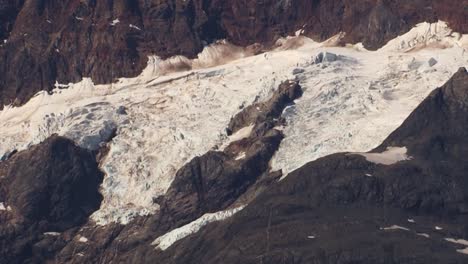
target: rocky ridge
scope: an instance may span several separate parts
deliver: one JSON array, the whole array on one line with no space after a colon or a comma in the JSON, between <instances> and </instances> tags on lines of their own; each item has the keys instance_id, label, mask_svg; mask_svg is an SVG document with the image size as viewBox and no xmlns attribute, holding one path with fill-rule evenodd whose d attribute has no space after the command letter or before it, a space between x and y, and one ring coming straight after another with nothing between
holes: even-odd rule
<instances>
[{"instance_id":1,"label":"rocky ridge","mask_svg":"<svg viewBox=\"0 0 468 264\"><path fill-rule=\"evenodd\" d=\"M136 76L145 68L149 55L156 55L164 59L178 54L194 58L206 45L223 38L236 45L245 46L257 43L266 48L273 46L278 38L299 32L316 40L324 40L342 32L346 33L340 41L344 43L362 42L368 49L377 49L391 39L407 31L416 24L424 21L433 22L444 19L455 32L466 33L468 28L466 10L467 0L455 5L450 1L421 0L413 1L364 0L349 2L331 0L315 1L298 0L284 1L198 1L169 0L161 1L128 1L122 0L106 2L92 0L84 1L78 0L56 1L34 0L1 0L0 8L0 107L11 104L20 106L40 90L52 90L56 82L61 83L78 82L84 77L91 77L95 83L110 83L121 77ZM263 48L256 47L257 52Z\"/></svg>"}]
</instances>

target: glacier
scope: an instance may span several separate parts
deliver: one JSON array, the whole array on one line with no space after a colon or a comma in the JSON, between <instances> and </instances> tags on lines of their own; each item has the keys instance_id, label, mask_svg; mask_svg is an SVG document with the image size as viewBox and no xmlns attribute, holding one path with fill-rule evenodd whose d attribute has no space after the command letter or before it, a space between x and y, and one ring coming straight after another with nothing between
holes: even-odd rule
<instances>
[{"instance_id":1,"label":"glacier","mask_svg":"<svg viewBox=\"0 0 468 264\"><path fill-rule=\"evenodd\" d=\"M432 90L441 85L460 67L468 65L468 37L451 31L444 22L419 24L411 31L393 40L377 51L367 51L359 44L340 47L334 45L340 35L320 44L299 34L277 41L277 47L265 53L254 55L246 49L222 41L207 47L194 61L178 55L165 61L155 56L149 58L148 65L139 77L123 78L112 84L96 85L88 77L75 84L58 84L52 93L41 92L21 107L6 106L0 113L0 157L14 150L21 150L40 142L53 134L63 135L75 141L78 145L94 150L106 143L110 153L99 164L105 175L101 188L104 199L100 209L91 216L97 224L104 225L112 222L127 223L135 216L153 214L160 207L152 202L155 196L163 195L170 185L178 169L191 159L212 149L221 149L229 142L249 135L251 128L247 127L237 135L228 137L225 130L231 117L247 105L266 100L283 80L298 80L304 91L303 96L283 112L287 124L280 128L286 136L271 163L271 170L282 170L284 175L310 161L335 152L364 152L373 148L392 132ZM316 63L315 58L320 53L336 54L336 60ZM436 64L431 65L431 59L437 60Z\"/></svg>"}]
</instances>

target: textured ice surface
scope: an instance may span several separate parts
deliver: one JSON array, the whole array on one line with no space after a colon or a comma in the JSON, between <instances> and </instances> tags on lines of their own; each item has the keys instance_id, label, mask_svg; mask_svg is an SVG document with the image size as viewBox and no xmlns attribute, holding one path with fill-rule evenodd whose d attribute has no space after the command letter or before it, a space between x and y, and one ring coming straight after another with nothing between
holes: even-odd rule
<instances>
[{"instance_id":1,"label":"textured ice surface","mask_svg":"<svg viewBox=\"0 0 468 264\"><path fill-rule=\"evenodd\" d=\"M52 95L43 92L39 93L25 105L17 108L7 107L0 113L0 156L15 149L20 150L45 139L55 133L71 138L81 146L94 149L108 139L116 128L116 136L108 145L111 151L100 166L106 174L101 189L104 199L100 209L92 217L99 225L115 221L126 223L134 216L154 213L159 207L153 203L153 197L164 194L171 183L178 168L193 158L238 137L244 137L250 133L248 128L230 138L224 133L229 121L242 107L264 100L286 79L298 79L305 90L303 97L283 112L288 124L281 128L286 136L272 162L272 170L282 169L286 173L316 158L339 151L363 152L372 149L393 131L426 96L429 92L449 79L458 67L468 65L466 36L449 32L444 23L435 25L423 24L377 51L366 51L360 44L343 47L332 47L340 35L323 43L316 43L302 36L285 38L277 42L283 46L272 51L252 57L243 49L221 42L207 48L193 61L179 55L164 61L152 56L147 67L137 78L123 79L113 85L94 85L88 78L77 84L58 84ZM321 52L329 52L338 55L339 60L314 64L314 57ZM428 62L433 57L438 63L430 67Z\"/></svg>"},{"instance_id":2,"label":"textured ice surface","mask_svg":"<svg viewBox=\"0 0 468 264\"><path fill-rule=\"evenodd\" d=\"M312 48L308 53L314 55L325 51L340 55L340 60L327 63L316 64L305 62L298 64L303 71L295 75L305 91L303 96L297 100L295 106L285 109L284 113L287 123L283 131L286 136L272 162L272 170L281 170L286 174L312 160L337 152L364 152L373 149L398 127L419 103L434 89L442 85L461 67L468 65L468 58L466 37L451 32L442 21L435 24L423 23L403 36L391 41L381 49L373 52L364 50L359 44L345 48L329 47ZM430 67L428 61L433 57L438 63ZM399 45L403 42L407 44L404 49ZM299 49L307 50L306 46ZM444 45L434 45L440 42Z\"/></svg>"},{"instance_id":3,"label":"textured ice surface","mask_svg":"<svg viewBox=\"0 0 468 264\"><path fill-rule=\"evenodd\" d=\"M180 61L186 60L173 58L168 62L151 58L147 69L138 78L122 79L113 85L94 85L88 78L77 84L59 85L52 95L40 93L24 106L17 108L6 107L0 114L0 142L0 154L13 149L24 149L31 144L38 143L54 133L69 137L84 147L94 149L109 137L113 129L117 127L116 136L109 145L110 149L100 168L106 173L101 189L104 199L100 209L91 217L99 224L105 224L115 220L125 224L136 215L143 215L151 213L158 209L158 205L153 203L153 197L164 194L172 181L178 168L196 156L201 155L229 140L225 131L231 117L240 111L241 107L266 98L277 88L281 81L292 78L291 70L297 61L287 59L287 54L295 51L286 51L277 54L273 53L267 58L260 56L246 58L228 63L221 66L184 71L179 71ZM219 44L203 52L197 60L190 61L190 65L211 65L221 61L216 57L226 55L230 47L234 49L230 54L238 54L238 49L232 46L224 47ZM243 130L248 136L250 128ZM126 114L120 114L123 106ZM236 136L246 136L241 133ZM162 76L161 72L168 73Z\"/></svg>"}]
</instances>

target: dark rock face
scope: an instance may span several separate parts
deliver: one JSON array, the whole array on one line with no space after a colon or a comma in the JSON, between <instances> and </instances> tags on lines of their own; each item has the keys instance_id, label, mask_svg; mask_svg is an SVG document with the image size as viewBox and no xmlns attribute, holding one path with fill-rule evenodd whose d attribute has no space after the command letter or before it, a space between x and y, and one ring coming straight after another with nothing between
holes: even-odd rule
<instances>
[{"instance_id":1,"label":"dark rock face","mask_svg":"<svg viewBox=\"0 0 468 264\"><path fill-rule=\"evenodd\" d=\"M284 82L279 87L270 99L265 102L252 104L244 109L231 119L227 129L227 134L230 135L242 128L251 125L258 125L262 123L275 121L273 119L278 119L287 105L293 103L294 100L302 96L302 90L298 83Z\"/></svg>"},{"instance_id":2,"label":"dark rock face","mask_svg":"<svg viewBox=\"0 0 468 264\"><path fill-rule=\"evenodd\" d=\"M155 54L164 58L174 55L184 55L192 57L202 50L204 44L225 38L235 44L245 46L255 43L260 43L269 46L279 37L293 34L296 30L304 28L304 34L318 40L324 40L340 32L346 32L344 42L363 42L367 48L376 49L391 39L408 30L418 22L444 20L456 31L464 33L468 31L466 8L468 0L456 1L425 0L409 1L370 0L348 1L326 0L312 1L306 0L228 1L212 0L208 1L192 0L137 1L119 0L114 1L78 0L54 1L38 0L0 0L0 107L12 103L16 105L23 104L39 90L52 90L54 82L64 83L80 81L82 77L90 77L97 83L108 83L119 77L128 77L138 75L146 65L148 55Z\"/></svg>"},{"instance_id":3,"label":"dark rock face","mask_svg":"<svg viewBox=\"0 0 468 264\"><path fill-rule=\"evenodd\" d=\"M347 153L336 154L316 160L291 173L286 179L269 187L242 211L224 222L211 224L195 235L181 241L157 256L162 263L188 263L194 261L202 263L402 263L467 263L468 256L455 251L465 247L447 242L445 238L467 239L468 184L466 158L468 154L468 146L466 140L468 128L468 72L463 67L442 88L436 89L384 143L372 152L382 152L388 147L406 147L412 158L389 165L378 164L368 161L363 155Z\"/></svg>"},{"instance_id":4,"label":"dark rock face","mask_svg":"<svg viewBox=\"0 0 468 264\"><path fill-rule=\"evenodd\" d=\"M99 208L102 198L98 191L103 175L99 170L94 155L78 147L68 139L54 136L40 144L15 154L8 160L0 163L0 201L9 209L0 211L0 258L2 263L21 263L26 262L33 258L36 262L41 259L34 256L36 250L42 251L54 247L45 242L41 242L44 238L43 232L62 232L85 223L92 212Z\"/></svg>"}]
</instances>

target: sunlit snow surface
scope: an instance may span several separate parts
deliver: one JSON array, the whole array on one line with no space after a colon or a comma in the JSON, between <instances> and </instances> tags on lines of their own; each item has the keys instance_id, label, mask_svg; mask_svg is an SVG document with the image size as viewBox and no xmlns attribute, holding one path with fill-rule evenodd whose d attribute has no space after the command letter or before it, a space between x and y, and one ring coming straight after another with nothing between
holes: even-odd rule
<instances>
[{"instance_id":1,"label":"sunlit snow surface","mask_svg":"<svg viewBox=\"0 0 468 264\"><path fill-rule=\"evenodd\" d=\"M152 213L159 208L153 201L153 197L164 194L172 181L178 168L195 156L203 154L215 146L222 147L229 139L224 132L231 117L249 104L266 99L282 80L298 78L305 91L303 97L284 111L288 125L282 129L286 136L272 162L272 169L283 169L284 174L316 158L339 151L363 152L375 147L408 116L430 91L446 82L459 67L468 65L467 37L451 32L443 23L431 24L424 23L375 52L367 51L358 45L341 48L317 43L300 36L282 40L283 46L276 50L252 57L243 49L227 44L206 48L197 60L192 61L180 56L164 61L151 56L147 69L137 78L123 79L112 85L94 85L88 78L63 90L60 84L52 95L42 92L25 105L18 108L6 107L0 114L0 156L14 149L25 149L28 145L38 143L54 133L67 136L86 148L98 148L100 142L113 127L117 128L117 135L109 145L111 151L101 165L106 175L101 189L104 199L101 208L92 217L99 225L115 221L126 223L134 216ZM313 64L314 58L321 50L338 54L338 61ZM438 62L431 68L428 62L432 57ZM184 70L191 64L193 70ZM124 112L118 110L122 107L126 108ZM285 47L295 48L288 51Z\"/></svg>"}]
</instances>

